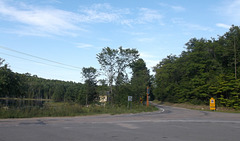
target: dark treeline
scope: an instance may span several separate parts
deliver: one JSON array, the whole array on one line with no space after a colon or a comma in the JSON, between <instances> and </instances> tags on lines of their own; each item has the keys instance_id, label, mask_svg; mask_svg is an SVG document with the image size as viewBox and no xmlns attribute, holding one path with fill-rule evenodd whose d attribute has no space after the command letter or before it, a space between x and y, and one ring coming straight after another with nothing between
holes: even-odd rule
<instances>
[{"instance_id":1,"label":"dark treeline","mask_svg":"<svg viewBox=\"0 0 240 141\"><path fill-rule=\"evenodd\" d=\"M229 107L240 108L240 99L239 101L240 88L240 30L238 26L232 26L229 31L224 34L223 36L219 36L218 39L214 39L208 40L203 38L199 39L194 38L189 41L186 45L186 51L183 51L180 56L170 55L163 59L155 68L156 75L155 76L155 82L156 86L154 92L154 93L158 100L165 101L181 103L184 102L190 102L194 104L208 104L211 97L214 97L217 101L218 106L224 106Z\"/></svg>"},{"instance_id":2,"label":"dark treeline","mask_svg":"<svg viewBox=\"0 0 240 141\"><path fill-rule=\"evenodd\" d=\"M148 85L151 89L151 99L157 98L157 100L181 103L184 102L190 102L194 104L208 104L211 97L214 97L217 101L217 105L236 108L240 108L240 102L239 98L240 90L240 30L238 26L232 26L229 31L215 39L208 40L203 38L199 39L193 38L186 45L186 50L182 52L179 56L170 55L163 59L154 69L156 73L154 78L150 76L149 72L143 59L139 58L139 52L135 49L124 49L120 47L117 49L112 49L108 47L102 49L102 51L97 55L97 59L101 67L101 72L92 67L83 68L81 73L85 81L83 84L79 83L43 79L34 75L26 74L13 73L3 59L0 59L0 97L9 97L41 99L51 99L55 101L75 102L83 105L87 105L98 102L100 95L107 95L109 103L114 104L126 105L128 96L133 96L133 101L138 102L141 96L146 101L146 89ZM96 80L100 74L106 76L106 79ZM131 72L131 78L128 76Z\"/></svg>"},{"instance_id":3,"label":"dark treeline","mask_svg":"<svg viewBox=\"0 0 240 141\"><path fill-rule=\"evenodd\" d=\"M76 102L81 100L80 95L81 90L84 88L82 83L78 83L61 81L57 80L51 80L40 78L35 75L32 76L32 75L28 73L24 74L15 73L11 71L12 70L8 68L8 65L4 64L4 60L2 59L1 58L0 77L0 97L15 98L21 98L42 99L52 99L56 101L61 101Z\"/></svg>"},{"instance_id":4,"label":"dark treeline","mask_svg":"<svg viewBox=\"0 0 240 141\"><path fill-rule=\"evenodd\" d=\"M73 102L85 105L96 103L99 101L99 95L107 95L109 103L114 104L126 105L128 96L133 96L133 101L139 102L140 97L145 98L146 94L146 89L150 82L150 77L149 72L143 59L139 58L138 50L134 49L123 49L121 46L117 49L112 49L108 47L103 48L101 53L97 54L97 58L101 66L102 73L98 71L92 67L87 68L83 67L81 74L85 80L83 84L81 83L68 82L56 80L51 80L40 78L35 75L32 75L28 73L24 74L15 73L9 68L4 59L0 58L0 97L13 98L20 98L43 99L51 99L55 101ZM100 73L106 76L106 79L96 80ZM132 78L129 79L127 69L132 71Z\"/></svg>"}]
</instances>

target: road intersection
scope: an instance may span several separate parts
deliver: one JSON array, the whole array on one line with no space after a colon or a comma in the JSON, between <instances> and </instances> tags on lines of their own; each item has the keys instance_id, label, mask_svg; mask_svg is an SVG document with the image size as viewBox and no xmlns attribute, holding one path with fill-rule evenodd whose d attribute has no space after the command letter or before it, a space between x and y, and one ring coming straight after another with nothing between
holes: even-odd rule
<instances>
[{"instance_id":1,"label":"road intersection","mask_svg":"<svg viewBox=\"0 0 240 141\"><path fill-rule=\"evenodd\" d=\"M0 119L0 141L24 141L28 140L35 141L109 141L115 140L124 141L143 141L147 140L152 141L193 141L213 140L224 141L229 140L234 141L238 141L240 136L240 114L202 111L157 105L160 110L155 112L132 114L112 115L85 116L81 117L58 117L42 118L20 119Z\"/></svg>"}]
</instances>

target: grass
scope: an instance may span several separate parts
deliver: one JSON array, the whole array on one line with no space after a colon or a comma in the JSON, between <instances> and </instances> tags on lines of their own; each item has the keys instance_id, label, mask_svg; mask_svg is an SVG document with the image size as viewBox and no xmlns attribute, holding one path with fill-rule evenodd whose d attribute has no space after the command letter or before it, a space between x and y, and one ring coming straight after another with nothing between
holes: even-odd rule
<instances>
[{"instance_id":1,"label":"grass","mask_svg":"<svg viewBox=\"0 0 240 141\"><path fill-rule=\"evenodd\" d=\"M179 107L184 108L196 110L210 111L209 106L207 105L196 105L189 103L175 103L163 102L155 100L154 102L153 100L154 103L167 106ZM240 113L240 110L234 109L235 108L225 107L216 107L216 112L220 112L233 113Z\"/></svg>"},{"instance_id":2,"label":"grass","mask_svg":"<svg viewBox=\"0 0 240 141\"><path fill-rule=\"evenodd\" d=\"M11 98L5 97L7 98L1 97L0 100L35 100L48 101L53 101L50 99L41 99L27 98Z\"/></svg>"},{"instance_id":3,"label":"grass","mask_svg":"<svg viewBox=\"0 0 240 141\"><path fill-rule=\"evenodd\" d=\"M109 114L113 115L117 114L132 113L149 112L156 111L157 109L156 107L150 106L148 107L137 104L133 104L131 109L128 109L127 106L113 106L109 105L103 106L92 105L88 106L88 107L73 103L65 103L47 102L49 103L45 103L43 107L33 107L13 108L7 108L5 107L0 109L0 118L22 118L43 117L54 117L75 116L84 116L88 115Z\"/></svg>"}]
</instances>

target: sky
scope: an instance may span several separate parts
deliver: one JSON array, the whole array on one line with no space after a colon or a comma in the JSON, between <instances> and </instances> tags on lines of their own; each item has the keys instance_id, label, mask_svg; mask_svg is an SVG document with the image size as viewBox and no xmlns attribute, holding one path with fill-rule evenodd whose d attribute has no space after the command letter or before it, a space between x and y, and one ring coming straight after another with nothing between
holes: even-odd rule
<instances>
[{"instance_id":1,"label":"sky","mask_svg":"<svg viewBox=\"0 0 240 141\"><path fill-rule=\"evenodd\" d=\"M232 25L240 26L240 0L160 0L39 0L0 0L0 58L3 58L12 71L20 73L27 73L48 79L54 79L67 81L82 82L81 67L92 67L101 69L95 54L99 54L104 47L117 48L121 46L124 48L133 48L137 49L149 69L157 65L161 60L169 55L180 55L185 49L185 44L192 38L204 38L206 39L217 38L227 32Z\"/></svg>"}]
</instances>

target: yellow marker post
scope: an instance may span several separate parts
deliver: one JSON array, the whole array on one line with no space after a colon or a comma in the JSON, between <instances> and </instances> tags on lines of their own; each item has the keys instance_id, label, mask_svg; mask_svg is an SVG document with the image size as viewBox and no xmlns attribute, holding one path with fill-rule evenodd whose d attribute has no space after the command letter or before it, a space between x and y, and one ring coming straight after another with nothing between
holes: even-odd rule
<instances>
[{"instance_id":1,"label":"yellow marker post","mask_svg":"<svg viewBox=\"0 0 240 141\"><path fill-rule=\"evenodd\" d=\"M140 98L140 102L142 105L143 101L143 98L141 96Z\"/></svg>"},{"instance_id":2,"label":"yellow marker post","mask_svg":"<svg viewBox=\"0 0 240 141\"><path fill-rule=\"evenodd\" d=\"M215 104L215 100L216 99L212 98L210 100L210 110L216 110Z\"/></svg>"}]
</instances>

